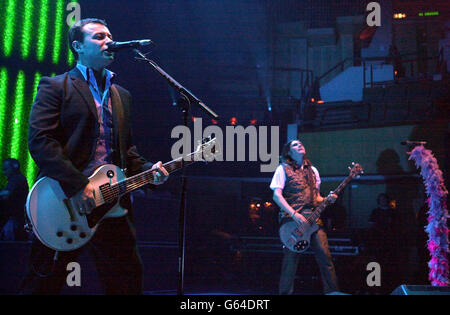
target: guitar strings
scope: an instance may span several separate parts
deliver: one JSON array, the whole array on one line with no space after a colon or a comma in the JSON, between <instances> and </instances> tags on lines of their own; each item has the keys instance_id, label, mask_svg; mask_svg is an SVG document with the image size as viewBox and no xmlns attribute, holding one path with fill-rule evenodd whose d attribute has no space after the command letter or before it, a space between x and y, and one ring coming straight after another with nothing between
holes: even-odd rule
<instances>
[{"instance_id":1,"label":"guitar strings","mask_svg":"<svg viewBox=\"0 0 450 315\"><path fill-rule=\"evenodd\" d=\"M114 200L120 196L121 192L126 193L147 184L154 179L153 170L148 170L144 172L125 179L110 186L102 193L103 199L108 202ZM168 172L172 172L182 167L179 166L177 162L180 162L183 157L180 157L164 165L165 168L169 168ZM187 156L193 155L193 153L189 155ZM192 162L191 160L187 162Z\"/></svg>"},{"instance_id":2,"label":"guitar strings","mask_svg":"<svg viewBox=\"0 0 450 315\"><path fill-rule=\"evenodd\" d=\"M121 192L126 193L147 184L154 179L153 170L148 170L144 172L125 179L110 186L103 191L101 191L103 199L107 202L114 200L120 196ZM170 173L182 167L179 163L185 157L189 157L189 160L184 162L188 162L192 163L195 162L195 157L193 160L190 158L199 152L194 152L184 157L181 157L174 160L163 165Z\"/></svg>"},{"instance_id":3,"label":"guitar strings","mask_svg":"<svg viewBox=\"0 0 450 315\"><path fill-rule=\"evenodd\" d=\"M117 198L120 194L120 192L126 193L127 192L134 189L146 184L154 179L153 175L152 170L148 170L144 172L125 179L112 185L107 189L103 195L105 200L109 198L113 200ZM168 165L169 170L172 165ZM176 162L176 160L175 160L171 162Z\"/></svg>"},{"instance_id":4,"label":"guitar strings","mask_svg":"<svg viewBox=\"0 0 450 315\"><path fill-rule=\"evenodd\" d=\"M149 173L144 175L140 174L141 175L139 179L131 179L129 182L128 179L109 186L109 188L105 190L105 193L102 193L104 200L108 200L112 201L120 196L121 192L126 193L130 191L140 187L146 184L154 179L153 173Z\"/></svg>"},{"instance_id":5,"label":"guitar strings","mask_svg":"<svg viewBox=\"0 0 450 315\"><path fill-rule=\"evenodd\" d=\"M334 192L338 195L344 187L356 176L358 172L353 171L353 169L352 169L349 176L342 182L338 186ZM319 217L322 210L320 208L315 211L306 219L309 224L313 224ZM299 231L302 235L304 233L306 228L307 228L306 224L302 224L297 227L291 234L291 235L298 234Z\"/></svg>"},{"instance_id":6,"label":"guitar strings","mask_svg":"<svg viewBox=\"0 0 450 315\"><path fill-rule=\"evenodd\" d=\"M340 193L340 191L357 175L352 172L336 189L334 192L338 194ZM307 218L307 222L310 224L313 224L319 217L322 210L318 209L318 210L314 212ZM303 226L304 225L300 226L303 227ZM300 228L299 226L298 230ZM300 231L303 232L305 231Z\"/></svg>"}]
</instances>

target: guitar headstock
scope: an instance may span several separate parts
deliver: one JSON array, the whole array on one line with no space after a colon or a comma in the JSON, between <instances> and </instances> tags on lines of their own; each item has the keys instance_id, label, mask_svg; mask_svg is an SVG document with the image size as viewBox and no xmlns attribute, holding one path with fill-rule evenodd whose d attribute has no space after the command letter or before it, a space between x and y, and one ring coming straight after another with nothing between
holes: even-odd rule
<instances>
[{"instance_id":1,"label":"guitar headstock","mask_svg":"<svg viewBox=\"0 0 450 315\"><path fill-rule=\"evenodd\" d=\"M348 168L350 171L350 176L359 178L361 174L365 173L364 172L362 166L358 163L352 162L352 167L349 166Z\"/></svg>"},{"instance_id":2,"label":"guitar headstock","mask_svg":"<svg viewBox=\"0 0 450 315\"><path fill-rule=\"evenodd\" d=\"M221 153L220 151L220 147L218 143L216 138L214 138L209 137L203 139L201 144L199 143L195 152L194 151L195 160L204 160L208 162L210 162L214 160L215 156L219 155Z\"/></svg>"}]
</instances>

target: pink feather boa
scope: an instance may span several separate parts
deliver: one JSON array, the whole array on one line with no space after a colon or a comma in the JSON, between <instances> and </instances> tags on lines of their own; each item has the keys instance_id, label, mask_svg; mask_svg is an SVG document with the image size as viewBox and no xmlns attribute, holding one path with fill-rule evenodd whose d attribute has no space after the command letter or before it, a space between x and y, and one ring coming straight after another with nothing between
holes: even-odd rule
<instances>
[{"instance_id":1,"label":"pink feather boa","mask_svg":"<svg viewBox=\"0 0 450 315\"><path fill-rule=\"evenodd\" d=\"M426 149L422 146L417 146L412 151L409 159L414 161L417 167L421 169L421 175L423 179L428 197L427 202L429 207L428 216L428 224L425 228L428 234L429 239L427 243L428 249L432 258L427 265L430 267L429 278L433 286L447 286L450 284L449 279L449 267L447 255L448 251L448 236L447 219L448 211L446 207L446 199L448 192L445 187L443 178L437 162L431 151Z\"/></svg>"}]
</instances>

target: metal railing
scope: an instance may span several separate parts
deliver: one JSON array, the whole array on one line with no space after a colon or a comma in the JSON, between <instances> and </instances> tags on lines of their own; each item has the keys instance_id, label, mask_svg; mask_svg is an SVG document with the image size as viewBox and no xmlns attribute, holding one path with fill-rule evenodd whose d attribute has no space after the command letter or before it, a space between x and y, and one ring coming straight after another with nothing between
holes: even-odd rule
<instances>
[{"instance_id":1,"label":"metal railing","mask_svg":"<svg viewBox=\"0 0 450 315\"><path fill-rule=\"evenodd\" d=\"M394 80L399 77L395 72L395 66L405 64L409 64L409 75L414 78L416 74L415 67L417 65L421 62L432 60L437 60L436 67L439 60L439 55L428 57L418 58L420 57L404 59L406 57L416 56L420 55L416 52L414 53L410 53L397 56L375 57L369 57L365 58L355 57L347 58L341 61L321 75L315 79L320 87L323 80L327 79L329 75L339 68L341 73L347 68L348 62L352 65L361 64L363 71L363 87L373 87L375 84L373 78L373 68L375 64L392 64L394 67L393 74ZM424 77L428 77L428 73L433 72L427 65ZM366 71L369 71L370 78L367 82L367 75ZM416 73L422 73L418 69Z\"/></svg>"}]
</instances>

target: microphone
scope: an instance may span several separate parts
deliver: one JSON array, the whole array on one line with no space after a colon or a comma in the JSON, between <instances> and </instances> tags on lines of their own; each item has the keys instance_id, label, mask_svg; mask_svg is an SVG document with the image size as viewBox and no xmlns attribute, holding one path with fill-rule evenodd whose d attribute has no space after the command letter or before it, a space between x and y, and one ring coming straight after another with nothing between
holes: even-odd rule
<instances>
[{"instance_id":1,"label":"microphone","mask_svg":"<svg viewBox=\"0 0 450 315\"><path fill-rule=\"evenodd\" d=\"M415 141L405 140L407 141L403 141L399 144L404 145L424 145L428 142L422 141Z\"/></svg>"},{"instance_id":2,"label":"microphone","mask_svg":"<svg viewBox=\"0 0 450 315\"><path fill-rule=\"evenodd\" d=\"M123 42L111 42L106 45L108 46L107 51L113 52L118 51L124 49L135 48L148 45L152 43L154 43L149 39L145 39L143 40L135 40Z\"/></svg>"}]
</instances>

